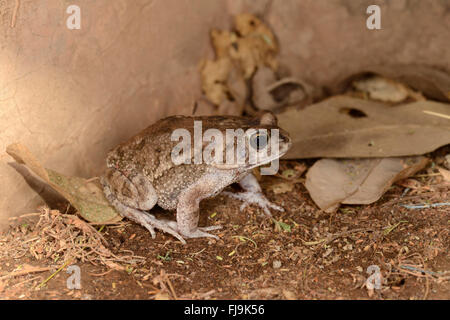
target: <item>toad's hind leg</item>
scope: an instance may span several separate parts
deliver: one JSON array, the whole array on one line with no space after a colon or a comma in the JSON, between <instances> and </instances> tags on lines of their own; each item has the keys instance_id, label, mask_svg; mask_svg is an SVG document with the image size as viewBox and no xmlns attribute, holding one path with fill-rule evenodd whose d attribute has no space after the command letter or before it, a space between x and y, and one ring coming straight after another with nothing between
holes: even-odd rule
<instances>
[{"instance_id":1,"label":"toad's hind leg","mask_svg":"<svg viewBox=\"0 0 450 320\"><path fill-rule=\"evenodd\" d=\"M154 239L156 236L154 228L159 229L172 235L185 245L186 242L182 236L172 226L170 221L158 220L154 215L141 210L149 210L157 203L157 197L151 184L141 177L137 176L130 180L118 171L112 169L108 169L105 175L101 177L101 182L105 196L110 203L121 215L145 227L151 234Z\"/></svg>"}]
</instances>

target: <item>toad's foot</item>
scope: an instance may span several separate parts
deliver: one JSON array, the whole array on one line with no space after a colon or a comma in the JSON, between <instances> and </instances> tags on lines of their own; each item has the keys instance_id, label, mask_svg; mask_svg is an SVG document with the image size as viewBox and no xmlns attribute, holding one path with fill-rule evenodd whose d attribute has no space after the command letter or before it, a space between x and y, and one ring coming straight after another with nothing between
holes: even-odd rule
<instances>
[{"instance_id":1,"label":"toad's foot","mask_svg":"<svg viewBox=\"0 0 450 320\"><path fill-rule=\"evenodd\" d=\"M222 228L222 226L210 226L206 227L197 227L195 230L191 231L184 231L179 233L186 238L199 238L206 237L213 238L217 240L220 238L215 235L208 233L207 231L217 230ZM172 228L178 231L177 222L173 221L168 221L168 225Z\"/></svg>"},{"instance_id":2,"label":"toad's foot","mask_svg":"<svg viewBox=\"0 0 450 320\"><path fill-rule=\"evenodd\" d=\"M220 239L216 236L208 233L207 231L217 230L223 227L221 226L197 227L197 229L193 231L189 232L180 232L177 226L177 222L168 220L160 220L155 217L151 214L146 212L142 212L138 210L132 209L140 213L139 215L134 215L133 220L137 222L149 230L153 238L155 238L155 233L154 229L156 228L173 236L179 240L182 244L186 244L185 237L186 239L193 238L210 237L218 240Z\"/></svg>"},{"instance_id":3,"label":"toad's foot","mask_svg":"<svg viewBox=\"0 0 450 320\"><path fill-rule=\"evenodd\" d=\"M172 235L173 236L178 239L181 243L186 244L186 242L183 237L172 224L172 221L164 220L159 220L153 215L149 213L135 209L131 208L126 208L127 213L125 216L143 226L150 232L153 239L156 237L155 228Z\"/></svg>"},{"instance_id":4,"label":"toad's foot","mask_svg":"<svg viewBox=\"0 0 450 320\"><path fill-rule=\"evenodd\" d=\"M251 204L255 204L261 208L262 208L264 212L268 217L273 217L269 209L270 208L274 209L278 211L284 212L283 208L269 201L262 192L247 191L239 193L235 193L224 191L222 193L230 197L243 201L242 205L240 207L241 212L245 207Z\"/></svg>"}]
</instances>

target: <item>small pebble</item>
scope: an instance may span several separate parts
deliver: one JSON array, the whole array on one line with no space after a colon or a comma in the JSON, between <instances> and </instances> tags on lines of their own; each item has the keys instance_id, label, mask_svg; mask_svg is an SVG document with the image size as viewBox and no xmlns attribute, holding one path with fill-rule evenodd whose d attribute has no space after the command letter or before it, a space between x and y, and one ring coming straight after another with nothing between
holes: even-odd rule
<instances>
[{"instance_id":1,"label":"small pebble","mask_svg":"<svg viewBox=\"0 0 450 320\"><path fill-rule=\"evenodd\" d=\"M448 168L446 169L450 169L450 154L449 154L445 156L445 166Z\"/></svg>"},{"instance_id":2,"label":"small pebble","mask_svg":"<svg viewBox=\"0 0 450 320\"><path fill-rule=\"evenodd\" d=\"M273 263L273 268L276 269L280 268L282 264L281 261L277 260L274 260Z\"/></svg>"}]
</instances>

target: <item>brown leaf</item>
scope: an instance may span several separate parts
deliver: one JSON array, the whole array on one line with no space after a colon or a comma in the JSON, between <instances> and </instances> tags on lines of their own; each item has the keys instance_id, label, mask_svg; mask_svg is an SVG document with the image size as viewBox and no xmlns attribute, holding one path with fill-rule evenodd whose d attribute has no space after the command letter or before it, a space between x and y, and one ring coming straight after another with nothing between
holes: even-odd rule
<instances>
[{"instance_id":1,"label":"brown leaf","mask_svg":"<svg viewBox=\"0 0 450 320\"><path fill-rule=\"evenodd\" d=\"M247 90L245 80L250 78L258 66L268 66L273 69L276 69L277 65L275 58L275 54L278 48L274 36L270 30L261 20L254 16L249 14L242 14L235 17L236 32L225 31L213 29L211 32L211 37L216 56L216 61L207 60L202 63L201 70L202 89L206 96L211 102L220 107L219 114L223 114L223 104L231 105L233 110L236 108L242 112L247 95ZM224 114L230 114L229 111Z\"/></svg>"},{"instance_id":2,"label":"brown leaf","mask_svg":"<svg viewBox=\"0 0 450 320\"><path fill-rule=\"evenodd\" d=\"M445 182L450 182L450 171L440 167L437 167L437 168L443 177Z\"/></svg>"},{"instance_id":3,"label":"brown leaf","mask_svg":"<svg viewBox=\"0 0 450 320\"><path fill-rule=\"evenodd\" d=\"M426 96L432 99L444 102L450 101L450 75L447 73L438 69L427 66L417 65L380 65L364 68L357 73L352 75L347 75L340 80L337 80L335 86L331 88L331 93L336 94L344 92L354 80L368 74L374 74L397 81L422 93Z\"/></svg>"},{"instance_id":4,"label":"brown leaf","mask_svg":"<svg viewBox=\"0 0 450 320\"><path fill-rule=\"evenodd\" d=\"M338 158L363 157L384 157L418 155L433 151L439 147L450 143L450 122L446 119L425 114L421 111L428 110L444 114L449 114L449 104L427 101L422 101L391 107L381 103L344 96L336 96L303 109L290 108L277 115L281 127L289 132L293 143L285 158L290 159L327 157Z\"/></svg>"},{"instance_id":5,"label":"brown leaf","mask_svg":"<svg viewBox=\"0 0 450 320\"><path fill-rule=\"evenodd\" d=\"M103 193L102 188L98 180L91 181L83 178L66 176L49 169L44 168L29 150L24 146L18 143L8 145L6 152L10 155L18 162L25 165L68 200L78 211L81 216L90 222L101 223L113 223L121 220L121 217L108 202Z\"/></svg>"},{"instance_id":6,"label":"brown leaf","mask_svg":"<svg viewBox=\"0 0 450 320\"><path fill-rule=\"evenodd\" d=\"M305 185L315 203L323 210L334 211L340 203L345 204L369 204L378 200L389 188L394 182L405 178L414 174L425 167L428 162L427 158L420 156L419 157L372 159L350 160L323 159L318 161L309 169L306 175L306 181Z\"/></svg>"},{"instance_id":7,"label":"brown leaf","mask_svg":"<svg viewBox=\"0 0 450 320\"><path fill-rule=\"evenodd\" d=\"M208 60L203 63L201 70L202 88L205 94L212 103L218 105L227 98L227 90L226 81L228 77L229 73L231 69L231 62L229 58L225 57L214 61Z\"/></svg>"},{"instance_id":8,"label":"brown leaf","mask_svg":"<svg viewBox=\"0 0 450 320\"><path fill-rule=\"evenodd\" d=\"M159 292L155 294L154 297L155 300L171 300L171 299L168 293L163 292Z\"/></svg>"},{"instance_id":9,"label":"brown leaf","mask_svg":"<svg viewBox=\"0 0 450 320\"><path fill-rule=\"evenodd\" d=\"M275 195L276 194L280 194L285 193L292 191L294 187L294 183L288 182L280 182L282 183L277 183L270 186L269 189L273 191Z\"/></svg>"},{"instance_id":10,"label":"brown leaf","mask_svg":"<svg viewBox=\"0 0 450 320\"><path fill-rule=\"evenodd\" d=\"M395 102L393 103L401 102L405 100L409 97L413 98L416 100L425 100L419 93L415 92L409 88L405 85L394 80L389 79L379 76L374 76L366 78L353 81L353 86L358 90L367 93L370 99L377 100L385 102Z\"/></svg>"},{"instance_id":11,"label":"brown leaf","mask_svg":"<svg viewBox=\"0 0 450 320\"><path fill-rule=\"evenodd\" d=\"M286 289L283 289L282 291L283 295L286 300L297 300L297 298L294 292L290 291Z\"/></svg>"},{"instance_id":12,"label":"brown leaf","mask_svg":"<svg viewBox=\"0 0 450 320\"><path fill-rule=\"evenodd\" d=\"M257 69L252 79L252 100L254 104L258 109L267 110L274 110L282 107L288 105L300 104L304 105L310 103L312 99L312 87L304 82L292 77L286 77L278 80L276 74L271 68L262 66Z\"/></svg>"}]
</instances>

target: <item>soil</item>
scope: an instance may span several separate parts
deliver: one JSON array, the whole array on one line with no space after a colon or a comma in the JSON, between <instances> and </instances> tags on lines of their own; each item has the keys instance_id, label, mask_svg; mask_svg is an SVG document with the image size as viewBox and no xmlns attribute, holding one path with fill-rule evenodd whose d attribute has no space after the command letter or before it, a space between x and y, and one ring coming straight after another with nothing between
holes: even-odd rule
<instances>
[{"instance_id":1,"label":"soil","mask_svg":"<svg viewBox=\"0 0 450 320\"><path fill-rule=\"evenodd\" d=\"M81 289L67 289L68 273L64 270L57 272L64 263L48 258L37 259L30 251L18 256L5 255L0 261L0 298L5 299L450 299L449 272L450 268L449 247L450 206L444 206L419 209L408 209L402 204L449 203L449 185L444 182L435 167L436 162L450 151L448 146L431 155L434 162L426 169L407 180L393 186L374 205L344 205L335 213L326 213L318 209L309 196L303 184L304 178L297 179L292 189L273 189L273 185L287 183L286 179L274 176L264 176L261 181L264 192L270 200L285 208L285 212L273 212L274 221L264 216L257 207L248 207L240 211L240 201L222 195L201 202L200 225L223 225L222 229L214 232L220 239L190 239L185 246L169 235L158 232L155 240L143 227L125 220L118 225L96 226L106 240L108 249L118 255L131 250L135 255L143 257L140 263L113 267L102 264L78 261L73 263L81 268ZM0 245L10 245L15 233L25 234L32 232L36 220L30 216L12 221L10 229L0 235ZM381 289L367 289L368 266L378 266L382 276ZM38 267L49 267L49 270L12 277L10 272L26 264ZM281 170L297 170L314 162L283 161ZM151 212L168 217L172 214L157 207ZM230 186L230 190L239 191L238 186ZM65 204L61 204L60 212L65 212Z\"/></svg>"}]
</instances>

